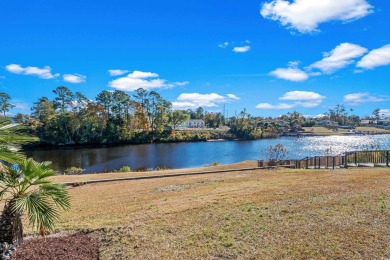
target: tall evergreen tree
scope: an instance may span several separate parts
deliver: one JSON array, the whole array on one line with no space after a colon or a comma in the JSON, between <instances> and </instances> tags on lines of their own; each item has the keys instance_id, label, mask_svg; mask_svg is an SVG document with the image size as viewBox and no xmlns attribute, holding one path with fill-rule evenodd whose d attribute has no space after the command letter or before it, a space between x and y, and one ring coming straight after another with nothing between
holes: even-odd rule
<instances>
[{"instance_id":1,"label":"tall evergreen tree","mask_svg":"<svg viewBox=\"0 0 390 260\"><path fill-rule=\"evenodd\" d=\"M0 93L0 112L2 112L4 117L6 116L6 112L9 112L9 109L15 107L15 105L14 105L9 102L11 99L11 98L7 93L1 92Z\"/></svg>"},{"instance_id":2,"label":"tall evergreen tree","mask_svg":"<svg viewBox=\"0 0 390 260\"><path fill-rule=\"evenodd\" d=\"M71 106L72 102L74 98L74 95L71 90L64 86L60 86L53 90L53 91L57 96L55 97L54 102L55 107L57 108L59 107L61 112L64 113L67 107L67 106Z\"/></svg>"}]
</instances>

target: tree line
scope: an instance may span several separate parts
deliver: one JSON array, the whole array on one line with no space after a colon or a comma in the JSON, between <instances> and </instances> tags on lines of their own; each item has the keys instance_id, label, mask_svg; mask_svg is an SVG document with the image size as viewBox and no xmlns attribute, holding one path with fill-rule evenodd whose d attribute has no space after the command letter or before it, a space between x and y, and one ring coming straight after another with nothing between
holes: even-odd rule
<instances>
[{"instance_id":1,"label":"tree line","mask_svg":"<svg viewBox=\"0 0 390 260\"><path fill-rule=\"evenodd\" d=\"M52 100L46 97L40 97L34 104L29 115L17 114L15 118L17 122L26 124L34 135L40 138L41 142L52 145L65 144L97 144L130 143L168 142L187 141L202 141L210 139L255 139L276 137L286 131L297 131L304 127L309 127L316 124L316 119L308 118L295 111L286 114L276 118L266 118L253 116L244 109L230 118L225 118L223 114L206 112L200 107L194 110L174 110L171 103L155 91L150 91L140 88L130 95L120 90L110 91L104 90L97 94L95 100L90 100L80 92L73 92L65 86L60 86L53 90L54 96ZM360 117L349 113L352 109L348 110L342 105L337 105L323 114L322 119L328 119L336 122L340 125L359 125ZM202 119L208 128L218 129L224 125L228 131L177 131L177 127L191 119ZM4 117L13 107L8 94L0 92L0 112ZM379 108L373 112L373 118L378 118Z\"/></svg>"},{"instance_id":2,"label":"tree line","mask_svg":"<svg viewBox=\"0 0 390 260\"><path fill-rule=\"evenodd\" d=\"M80 92L73 93L70 89L64 86L60 86L53 90L55 97L51 100L46 97L40 97L33 105L30 115L17 114L15 118L17 122L26 123L32 133L39 137L42 143L55 145L60 144L100 144L123 143L137 143L180 141L202 140L221 137L219 133L208 133L200 132L187 134L175 133L175 128L191 119L201 119L205 121L208 127L217 128L223 124L224 119L221 113L207 113L200 107L195 110L172 110L172 103L165 99L155 91L150 91L140 88L135 91L134 96L120 90L110 91L105 90L99 93L94 100L90 100ZM6 104L1 112L7 113L11 107L9 98L0 104Z\"/></svg>"}]
</instances>

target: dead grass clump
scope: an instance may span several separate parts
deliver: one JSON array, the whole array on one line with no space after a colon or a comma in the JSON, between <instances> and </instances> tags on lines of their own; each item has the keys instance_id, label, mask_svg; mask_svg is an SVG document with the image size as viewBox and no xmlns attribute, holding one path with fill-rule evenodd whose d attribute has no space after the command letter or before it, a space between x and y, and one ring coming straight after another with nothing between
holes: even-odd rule
<instances>
[{"instance_id":1,"label":"dead grass clump","mask_svg":"<svg viewBox=\"0 0 390 260\"><path fill-rule=\"evenodd\" d=\"M156 189L156 192L166 192L179 191L184 189L188 189L191 187L188 185L168 185L170 186L161 187Z\"/></svg>"}]
</instances>

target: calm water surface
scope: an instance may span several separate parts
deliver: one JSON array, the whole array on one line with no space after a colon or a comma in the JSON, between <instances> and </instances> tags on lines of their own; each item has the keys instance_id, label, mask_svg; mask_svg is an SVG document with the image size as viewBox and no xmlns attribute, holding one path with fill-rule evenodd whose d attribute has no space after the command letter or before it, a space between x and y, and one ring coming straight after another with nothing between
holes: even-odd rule
<instances>
[{"instance_id":1,"label":"calm water surface","mask_svg":"<svg viewBox=\"0 0 390 260\"><path fill-rule=\"evenodd\" d=\"M300 159L308 156L325 155L327 150L334 155L347 151L370 149L371 145L385 149L390 149L390 135L366 135L364 136L336 136L302 137L298 138L292 137L284 137L277 139L271 139L251 141L203 142L195 143L153 144L92 148L73 148L51 149L42 149L30 151L26 151L26 154L38 161L52 161L55 169L61 171L69 167L74 166L85 169L85 172L99 172L116 170L122 166L127 165L133 169L142 168L155 168L159 166L166 166L172 168L186 168L202 166L215 162L226 164L238 162L245 160L253 160L264 159L264 151L266 147L278 144L282 144L289 150L288 157L292 159Z\"/></svg>"}]
</instances>

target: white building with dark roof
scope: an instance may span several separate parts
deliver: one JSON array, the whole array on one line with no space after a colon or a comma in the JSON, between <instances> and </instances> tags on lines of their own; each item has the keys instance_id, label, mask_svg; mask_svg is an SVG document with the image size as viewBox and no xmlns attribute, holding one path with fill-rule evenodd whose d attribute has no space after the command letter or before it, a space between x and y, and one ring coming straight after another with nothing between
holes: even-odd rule
<instances>
[{"instance_id":1,"label":"white building with dark roof","mask_svg":"<svg viewBox=\"0 0 390 260\"><path fill-rule=\"evenodd\" d=\"M190 120L184 124L183 123L183 127L190 128L205 128L205 124L204 120L198 119L192 119Z\"/></svg>"}]
</instances>

